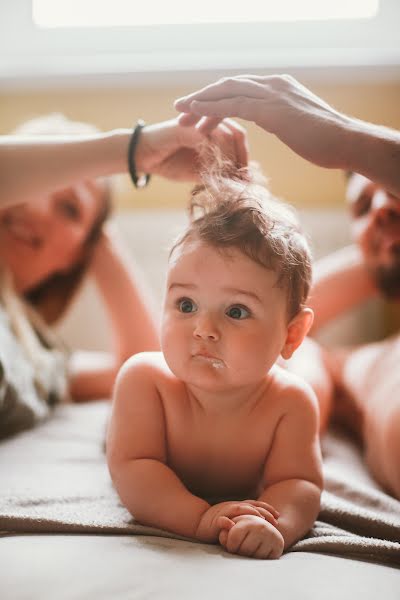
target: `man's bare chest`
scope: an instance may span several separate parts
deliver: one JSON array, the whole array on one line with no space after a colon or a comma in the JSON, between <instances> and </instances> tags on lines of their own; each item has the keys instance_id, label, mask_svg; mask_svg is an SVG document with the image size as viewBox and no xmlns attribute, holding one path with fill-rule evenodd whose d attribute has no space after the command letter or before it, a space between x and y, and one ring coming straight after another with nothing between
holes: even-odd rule
<instances>
[{"instance_id":1,"label":"man's bare chest","mask_svg":"<svg viewBox=\"0 0 400 600\"><path fill-rule=\"evenodd\" d=\"M362 346L349 353L343 367L343 382L346 390L351 393L359 404L368 405L376 399L387 404L391 398L398 397L400 386L400 337L397 336L381 342Z\"/></svg>"}]
</instances>

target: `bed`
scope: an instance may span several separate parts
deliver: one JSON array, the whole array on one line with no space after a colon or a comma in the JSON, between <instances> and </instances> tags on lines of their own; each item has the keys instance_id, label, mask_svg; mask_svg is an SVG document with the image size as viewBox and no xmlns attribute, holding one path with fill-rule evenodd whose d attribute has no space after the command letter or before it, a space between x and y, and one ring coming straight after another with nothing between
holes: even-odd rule
<instances>
[{"instance_id":1,"label":"bed","mask_svg":"<svg viewBox=\"0 0 400 600\"><path fill-rule=\"evenodd\" d=\"M331 429L323 441L325 486L321 512L312 531L278 561L262 561L229 555L219 547L174 537L165 532L138 525L120 503L111 483L105 463L103 445L109 405L106 400L83 405L60 405L45 423L0 443L0 600L146 598L156 599L245 598L259 599L282 598L318 599L349 598L400 600L400 502L389 496L372 480L363 463L361 449L341 430ZM156 296L162 288L162 262L168 242L166 238L182 220L182 214L168 213L155 220L153 213L133 217L120 216L117 224L143 266ZM90 285L61 331L72 345L104 350L107 346L107 330L98 326L104 317ZM331 247L342 244L343 214L328 218ZM316 222L320 237L326 246L329 235L321 226L321 214L308 217L310 230ZM82 318L91 332L88 339L80 340ZM151 230L157 243L146 241L140 232ZM358 332L360 323L341 325L349 332ZM332 224L335 217L340 235L333 240ZM330 337L343 334L337 328ZM331 248L321 247L317 251L323 253Z\"/></svg>"}]
</instances>

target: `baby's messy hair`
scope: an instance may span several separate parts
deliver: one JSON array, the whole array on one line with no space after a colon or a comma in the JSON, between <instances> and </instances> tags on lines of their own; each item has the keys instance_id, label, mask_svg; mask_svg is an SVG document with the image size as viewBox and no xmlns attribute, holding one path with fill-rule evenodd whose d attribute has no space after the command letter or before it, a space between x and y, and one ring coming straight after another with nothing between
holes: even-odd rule
<instances>
[{"instance_id":1,"label":"baby's messy hair","mask_svg":"<svg viewBox=\"0 0 400 600\"><path fill-rule=\"evenodd\" d=\"M310 248L304 235L301 230L294 210L286 204L272 196L265 185L265 180L254 163L248 167L239 169L231 162L222 159L218 150L213 149L211 163L209 152L203 160L202 183L193 188L189 205L189 224L184 232L175 242L170 252L170 256L187 241L196 239L224 251L234 247L260 265L276 273L278 286L287 291L289 319L293 318L305 304L310 288L312 273Z\"/></svg>"}]
</instances>

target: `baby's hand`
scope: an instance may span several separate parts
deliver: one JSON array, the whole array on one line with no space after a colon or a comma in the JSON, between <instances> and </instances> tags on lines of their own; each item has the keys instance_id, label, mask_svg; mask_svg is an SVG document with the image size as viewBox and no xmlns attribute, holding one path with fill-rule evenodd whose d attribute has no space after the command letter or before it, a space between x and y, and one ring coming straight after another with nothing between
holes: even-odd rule
<instances>
[{"instance_id":1,"label":"baby's hand","mask_svg":"<svg viewBox=\"0 0 400 600\"><path fill-rule=\"evenodd\" d=\"M205 542L212 543L217 541L221 530L229 529L235 525L235 517L242 515L254 516L265 522L268 521L276 526L279 514L272 506L265 502L254 500L247 500L245 501L232 501L219 503L212 506L203 514L198 526L196 533L196 538Z\"/></svg>"},{"instance_id":2,"label":"baby's hand","mask_svg":"<svg viewBox=\"0 0 400 600\"><path fill-rule=\"evenodd\" d=\"M221 530L219 537L220 544L229 552L249 557L264 559L277 559L282 555L284 547L284 540L281 534L274 525L259 516L249 515L242 515L231 519L235 524Z\"/></svg>"}]
</instances>

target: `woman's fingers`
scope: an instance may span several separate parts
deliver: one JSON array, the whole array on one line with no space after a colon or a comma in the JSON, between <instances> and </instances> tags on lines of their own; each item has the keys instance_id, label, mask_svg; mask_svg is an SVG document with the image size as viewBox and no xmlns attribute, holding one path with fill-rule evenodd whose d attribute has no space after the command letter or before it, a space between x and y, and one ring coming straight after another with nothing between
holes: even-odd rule
<instances>
[{"instance_id":1,"label":"woman's fingers","mask_svg":"<svg viewBox=\"0 0 400 600\"><path fill-rule=\"evenodd\" d=\"M246 129L231 119L226 119L222 120L218 118L206 118L200 122L200 124L198 128L201 133L213 137L214 131L218 136L218 131L224 132L227 141L232 147L237 167L240 168L248 165L249 157L249 150Z\"/></svg>"},{"instance_id":2,"label":"woman's fingers","mask_svg":"<svg viewBox=\"0 0 400 600\"><path fill-rule=\"evenodd\" d=\"M247 166L249 158L249 153L246 130L231 120L222 120L216 127L214 123L213 128L207 137L212 141L218 145L221 150L222 154L229 158L234 163L237 168Z\"/></svg>"},{"instance_id":3,"label":"woman's fingers","mask_svg":"<svg viewBox=\"0 0 400 600\"><path fill-rule=\"evenodd\" d=\"M237 160L239 167L244 167L248 165L249 161L249 147L248 143L247 132L245 128L240 125L235 121L231 119L225 119L224 121L225 125L229 128L232 134L235 141Z\"/></svg>"}]
</instances>

